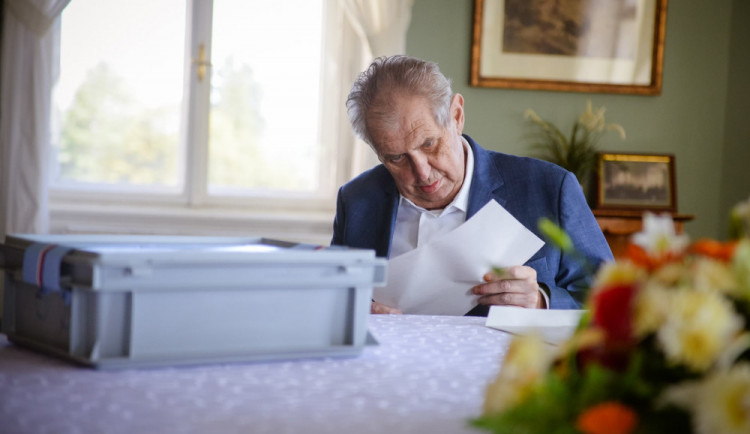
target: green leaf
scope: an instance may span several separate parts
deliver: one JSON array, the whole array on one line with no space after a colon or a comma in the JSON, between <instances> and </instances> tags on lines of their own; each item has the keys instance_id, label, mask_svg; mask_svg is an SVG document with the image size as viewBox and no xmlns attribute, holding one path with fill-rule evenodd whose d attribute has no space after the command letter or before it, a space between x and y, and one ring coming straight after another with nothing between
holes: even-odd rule
<instances>
[{"instance_id":1,"label":"green leaf","mask_svg":"<svg viewBox=\"0 0 750 434\"><path fill-rule=\"evenodd\" d=\"M558 247L564 252L570 252L574 251L573 242L567 233L559 226L546 217L541 217L538 222L538 226L544 237L552 244Z\"/></svg>"},{"instance_id":2,"label":"green leaf","mask_svg":"<svg viewBox=\"0 0 750 434\"><path fill-rule=\"evenodd\" d=\"M570 434L578 432L574 429L575 414L568 404L572 398L570 388L557 375L548 375L545 380L526 400L512 408L498 414L486 415L474 420L470 421L471 425L499 434L525 434L548 433Z\"/></svg>"}]
</instances>

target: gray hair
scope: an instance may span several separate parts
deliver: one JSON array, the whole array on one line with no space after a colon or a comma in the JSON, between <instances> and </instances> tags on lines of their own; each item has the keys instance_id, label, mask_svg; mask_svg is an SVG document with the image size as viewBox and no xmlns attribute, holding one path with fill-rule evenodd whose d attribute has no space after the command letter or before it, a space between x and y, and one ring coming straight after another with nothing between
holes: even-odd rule
<instances>
[{"instance_id":1,"label":"gray hair","mask_svg":"<svg viewBox=\"0 0 750 434\"><path fill-rule=\"evenodd\" d=\"M360 73L353 85L346 102L348 116L355 134L375 149L371 133L368 129L367 122L369 118L376 117L389 121L395 121L388 107L388 95L398 93L426 98L432 108L437 124L444 127L448 126L450 115L450 105L452 96L451 81L441 73L436 63L404 55L376 58L364 72Z\"/></svg>"}]
</instances>

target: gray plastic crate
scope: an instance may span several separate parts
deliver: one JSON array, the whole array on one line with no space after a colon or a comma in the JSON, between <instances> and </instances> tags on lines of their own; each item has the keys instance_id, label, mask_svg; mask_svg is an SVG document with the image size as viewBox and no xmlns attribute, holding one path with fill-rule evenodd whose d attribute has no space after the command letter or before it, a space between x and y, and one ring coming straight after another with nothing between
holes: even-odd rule
<instances>
[{"instance_id":1,"label":"gray plastic crate","mask_svg":"<svg viewBox=\"0 0 750 434\"><path fill-rule=\"evenodd\" d=\"M368 342L367 325L373 286L385 284L386 262L369 250L316 247L255 238L132 236L12 235L0 247L0 265L5 273L2 330L12 342L99 368L172 365L358 355Z\"/></svg>"}]
</instances>

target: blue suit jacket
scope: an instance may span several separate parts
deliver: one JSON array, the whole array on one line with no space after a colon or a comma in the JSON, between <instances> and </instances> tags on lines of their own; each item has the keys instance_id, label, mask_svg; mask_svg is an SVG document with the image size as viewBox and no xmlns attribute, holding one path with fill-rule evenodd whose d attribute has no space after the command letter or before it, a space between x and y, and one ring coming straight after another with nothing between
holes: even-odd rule
<instances>
[{"instance_id":1,"label":"blue suit jacket","mask_svg":"<svg viewBox=\"0 0 750 434\"><path fill-rule=\"evenodd\" d=\"M471 217L489 201L494 199L526 227L544 240L536 224L541 217L547 217L564 229L572 239L576 248L596 268L603 261L613 260L611 251L586 201L579 183L573 174L553 164L532 158L514 156L485 150L464 134L473 151L475 164L468 204L467 219ZM378 256L388 257L398 208L399 193L392 177L382 164L366 171L339 189L332 244L375 250ZM562 253L556 247L546 244L525 264L536 270L538 282L546 288L550 297L550 308L562 309L579 308L584 301L592 276L580 261ZM469 313L475 315L486 315L489 308L480 305Z\"/></svg>"}]
</instances>

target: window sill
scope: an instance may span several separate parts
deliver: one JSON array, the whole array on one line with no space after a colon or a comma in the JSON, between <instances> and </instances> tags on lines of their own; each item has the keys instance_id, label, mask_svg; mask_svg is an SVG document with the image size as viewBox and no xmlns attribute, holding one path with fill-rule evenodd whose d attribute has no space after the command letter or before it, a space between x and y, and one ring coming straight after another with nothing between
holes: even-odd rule
<instances>
[{"instance_id":1,"label":"window sill","mask_svg":"<svg viewBox=\"0 0 750 434\"><path fill-rule=\"evenodd\" d=\"M177 205L123 205L88 203L61 203L52 201L50 205L50 233L156 234L161 235L195 235L263 237L295 242L302 242L329 245L332 234L333 211L252 211L244 209L217 207L188 208Z\"/></svg>"}]
</instances>

